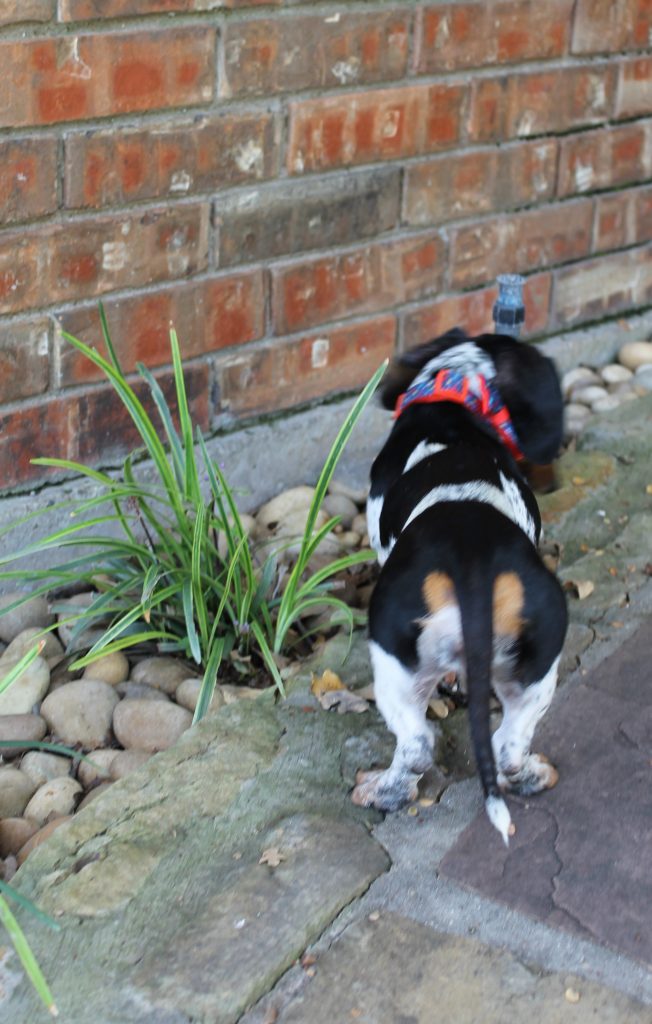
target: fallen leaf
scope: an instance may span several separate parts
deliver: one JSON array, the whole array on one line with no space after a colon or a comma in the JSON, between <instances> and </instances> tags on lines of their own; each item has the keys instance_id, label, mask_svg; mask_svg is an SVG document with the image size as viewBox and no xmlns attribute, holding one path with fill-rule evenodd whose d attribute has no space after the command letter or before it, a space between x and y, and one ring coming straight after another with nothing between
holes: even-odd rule
<instances>
[{"instance_id":1,"label":"fallen leaf","mask_svg":"<svg viewBox=\"0 0 652 1024\"><path fill-rule=\"evenodd\" d=\"M336 708L338 713L342 714L350 712L357 713L363 713L369 709L369 703L355 693L345 688L325 692L318 698L321 705L324 709L329 710Z\"/></svg>"},{"instance_id":2,"label":"fallen leaf","mask_svg":"<svg viewBox=\"0 0 652 1024\"><path fill-rule=\"evenodd\" d=\"M434 800L431 798L422 797L424 798L420 798L418 802L421 807L429 807L434 804Z\"/></svg>"},{"instance_id":3,"label":"fallen leaf","mask_svg":"<svg viewBox=\"0 0 652 1024\"><path fill-rule=\"evenodd\" d=\"M584 553L587 553L590 549L589 545L585 544L587 543L583 543L581 544L580 545L580 551Z\"/></svg>"},{"instance_id":4,"label":"fallen leaf","mask_svg":"<svg viewBox=\"0 0 652 1024\"><path fill-rule=\"evenodd\" d=\"M267 1010L264 1018L262 1024L276 1024L279 1015L279 1011L276 1006L272 1005Z\"/></svg>"},{"instance_id":5,"label":"fallen leaf","mask_svg":"<svg viewBox=\"0 0 652 1024\"><path fill-rule=\"evenodd\" d=\"M417 816L419 812L418 807L414 806L410 806L407 810L407 814L410 816Z\"/></svg>"},{"instance_id":6,"label":"fallen leaf","mask_svg":"<svg viewBox=\"0 0 652 1024\"><path fill-rule=\"evenodd\" d=\"M337 674L327 668L320 677L312 675L311 687L311 691L318 699L325 693L338 690L345 690L345 685Z\"/></svg>"},{"instance_id":7,"label":"fallen leaf","mask_svg":"<svg viewBox=\"0 0 652 1024\"><path fill-rule=\"evenodd\" d=\"M569 986L565 991L565 997L568 1002L572 1004L577 1004L580 1000L580 993L575 989Z\"/></svg>"},{"instance_id":8,"label":"fallen leaf","mask_svg":"<svg viewBox=\"0 0 652 1024\"><path fill-rule=\"evenodd\" d=\"M302 956L300 963L302 968L306 969L313 966L317 962L317 958L313 954L307 953Z\"/></svg>"},{"instance_id":9,"label":"fallen leaf","mask_svg":"<svg viewBox=\"0 0 652 1024\"><path fill-rule=\"evenodd\" d=\"M568 580L563 585L564 590L580 600L586 599L595 590L595 584L589 580L577 580L579 581Z\"/></svg>"},{"instance_id":10,"label":"fallen leaf","mask_svg":"<svg viewBox=\"0 0 652 1024\"><path fill-rule=\"evenodd\" d=\"M617 567L609 567L609 574L613 577L617 576L619 571Z\"/></svg>"},{"instance_id":11,"label":"fallen leaf","mask_svg":"<svg viewBox=\"0 0 652 1024\"><path fill-rule=\"evenodd\" d=\"M577 486L581 486L585 484L586 483L586 479L580 476L574 476L573 478L572 476L572 481L573 485Z\"/></svg>"},{"instance_id":12,"label":"fallen leaf","mask_svg":"<svg viewBox=\"0 0 652 1024\"><path fill-rule=\"evenodd\" d=\"M624 627L624 623L621 621L611 621L611 626L616 629L619 629Z\"/></svg>"},{"instance_id":13,"label":"fallen leaf","mask_svg":"<svg viewBox=\"0 0 652 1024\"><path fill-rule=\"evenodd\" d=\"M283 860L285 859L278 849L277 847L270 847L263 851L258 863L261 864L265 864L273 868L278 867Z\"/></svg>"},{"instance_id":14,"label":"fallen leaf","mask_svg":"<svg viewBox=\"0 0 652 1024\"><path fill-rule=\"evenodd\" d=\"M438 719L444 719L448 717L449 712L449 708L445 700L438 698L429 700L428 704L428 708Z\"/></svg>"},{"instance_id":15,"label":"fallen leaf","mask_svg":"<svg viewBox=\"0 0 652 1024\"><path fill-rule=\"evenodd\" d=\"M646 487L646 493L648 494L652 494L652 484L648 484Z\"/></svg>"}]
</instances>

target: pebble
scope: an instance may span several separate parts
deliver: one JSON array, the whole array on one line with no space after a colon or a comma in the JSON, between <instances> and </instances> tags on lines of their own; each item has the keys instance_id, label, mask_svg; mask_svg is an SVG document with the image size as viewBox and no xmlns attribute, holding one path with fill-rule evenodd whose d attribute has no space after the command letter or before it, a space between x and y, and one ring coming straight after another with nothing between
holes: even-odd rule
<instances>
[{"instance_id":1,"label":"pebble","mask_svg":"<svg viewBox=\"0 0 652 1024\"><path fill-rule=\"evenodd\" d=\"M623 365L613 363L600 368L600 375L603 381L608 385L612 385L621 384L631 379L633 372Z\"/></svg>"},{"instance_id":2,"label":"pebble","mask_svg":"<svg viewBox=\"0 0 652 1024\"><path fill-rule=\"evenodd\" d=\"M45 628L54 623L54 615L50 612L47 600L42 595L32 598L16 608L0 616L0 640L9 643L23 631L30 627L41 629ZM0 596L0 609L5 608L24 595L20 592L13 592Z\"/></svg>"},{"instance_id":3,"label":"pebble","mask_svg":"<svg viewBox=\"0 0 652 1024\"><path fill-rule=\"evenodd\" d=\"M648 365L644 365L637 369L634 379L634 382L637 389L642 388L646 392L652 391L652 366Z\"/></svg>"},{"instance_id":4,"label":"pebble","mask_svg":"<svg viewBox=\"0 0 652 1024\"><path fill-rule=\"evenodd\" d=\"M57 617L59 637L67 649L70 644L73 634L79 624L76 620L68 621L74 616L78 616L81 611L89 607L98 596L96 592L91 591L81 593L69 599L58 600L55 605ZM94 627L83 632L76 640L75 649L79 649L85 646L91 646L103 635L104 629Z\"/></svg>"},{"instance_id":5,"label":"pebble","mask_svg":"<svg viewBox=\"0 0 652 1024\"><path fill-rule=\"evenodd\" d=\"M342 495L349 498L355 503L360 506L364 505L367 499L368 493L368 486L361 488L356 488L336 479L332 479L328 488L329 493L333 495Z\"/></svg>"},{"instance_id":6,"label":"pebble","mask_svg":"<svg viewBox=\"0 0 652 1024\"><path fill-rule=\"evenodd\" d=\"M0 715L19 714L30 714L35 704L39 703L47 692L50 681L50 669L44 658L37 656L11 685L4 692L0 693ZM0 657L0 682L10 672L21 658L23 654L18 654L10 643L5 652Z\"/></svg>"},{"instance_id":7,"label":"pebble","mask_svg":"<svg viewBox=\"0 0 652 1024\"><path fill-rule=\"evenodd\" d=\"M167 694L144 683L136 683L129 681L117 685L115 688L121 697L125 697L133 699L140 699L168 701Z\"/></svg>"},{"instance_id":8,"label":"pebble","mask_svg":"<svg viewBox=\"0 0 652 1024\"><path fill-rule=\"evenodd\" d=\"M110 764L110 777L115 781L124 777L140 767L148 761L152 755L145 751L133 749L118 751Z\"/></svg>"},{"instance_id":9,"label":"pebble","mask_svg":"<svg viewBox=\"0 0 652 1024\"><path fill-rule=\"evenodd\" d=\"M268 501L259 508L255 518L258 525L270 531L275 530L277 525L290 514L298 510L303 510L306 515L316 490L312 487L302 485L285 491Z\"/></svg>"},{"instance_id":10,"label":"pebble","mask_svg":"<svg viewBox=\"0 0 652 1024\"><path fill-rule=\"evenodd\" d=\"M590 406L599 399L607 397L608 392L604 387L596 385L579 388L572 392L573 404L579 404L579 403Z\"/></svg>"},{"instance_id":11,"label":"pebble","mask_svg":"<svg viewBox=\"0 0 652 1024\"><path fill-rule=\"evenodd\" d=\"M354 518L360 513L357 506L351 499L344 495L338 494L328 494L323 503L323 507L330 517L335 516L340 517L342 525L346 530L351 529Z\"/></svg>"},{"instance_id":12,"label":"pebble","mask_svg":"<svg viewBox=\"0 0 652 1024\"><path fill-rule=\"evenodd\" d=\"M15 715L0 715L0 741L37 741L42 739L46 732L46 724L43 718L35 714L19 714ZM0 749L0 754L7 759L24 752L26 748L25 743L18 742L15 746Z\"/></svg>"},{"instance_id":13,"label":"pebble","mask_svg":"<svg viewBox=\"0 0 652 1024\"><path fill-rule=\"evenodd\" d=\"M235 703L240 700L247 699L255 699L260 696L263 691L255 688L228 684L224 684L220 686L224 699L224 704L229 705Z\"/></svg>"},{"instance_id":14,"label":"pebble","mask_svg":"<svg viewBox=\"0 0 652 1024\"><path fill-rule=\"evenodd\" d=\"M353 530L349 530L340 534L338 538L341 545L347 548L354 548L359 546L361 541L361 535L357 532Z\"/></svg>"},{"instance_id":15,"label":"pebble","mask_svg":"<svg viewBox=\"0 0 652 1024\"><path fill-rule=\"evenodd\" d=\"M576 388L600 383L600 377L595 371L587 367L580 366L572 369L563 375L561 382L562 391L564 396L568 396Z\"/></svg>"},{"instance_id":16,"label":"pebble","mask_svg":"<svg viewBox=\"0 0 652 1024\"><path fill-rule=\"evenodd\" d=\"M39 786L55 778L70 775L71 759L67 757L44 751L30 751L24 755L20 763L20 770L31 779L35 786Z\"/></svg>"},{"instance_id":17,"label":"pebble","mask_svg":"<svg viewBox=\"0 0 652 1024\"><path fill-rule=\"evenodd\" d=\"M194 677L183 680L178 686L174 697L179 705L194 713L202 684L202 680ZM225 701L224 696L219 686L216 686L213 693L209 707L209 712L214 712L224 705Z\"/></svg>"},{"instance_id":18,"label":"pebble","mask_svg":"<svg viewBox=\"0 0 652 1024\"><path fill-rule=\"evenodd\" d=\"M94 679L102 681L114 686L127 680L129 676L129 662L126 656L120 650L102 656L84 669L82 679Z\"/></svg>"},{"instance_id":19,"label":"pebble","mask_svg":"<svg viewBox=\"0 0 652 1024\"><path fill-rule=\"evenodd\" d=\"M109 789L113 783L112 781L107 781L101 783L85 795L85 796L77 807L77 812L82 810Z\"/></svg>"},{"instance_id":20,"label":"pebble","mask_svg":"<svg viewBox=\"0 0 652 1024\"><path fill-rule=\"evenodd\" d=\"M110 774L110 767L114 759L119 752L113 748L99 748L92 751L89 755L89 760L80 761L77 772L77 776L84 788L89 788L92 784L98 780L107 780Z\"/></svg>"},{"instance_id":21,"label":"pebble","mask_svg":"<svg viewBox=\"0 0 652 1024\"><path fill-rule=\"evenodd\" d=\"M24 810L37 787L27 776L18 769L13 767L0 768L0 818L21 816Z\"/></svg>"},{"instance_id":22,"label":"pebble","mask_svg":"<svg viewBox=\"0 0 652 1024\"><path fill-rule=\"evenodd\" d=\"M113 720L113 727L116 737L125 748L154 752L166 749L173 745L192 722L192 715L188 710L172 703L156 702L141 700L125 699L119 703L115 709Z\"/></svg>"},{"instance_id":23,"label":"pebble","mask_svg":"<svg viewBox=\"0 0 652 1024\"><path fill-rule=\"evenodd\" d=\"M44 633L40 627L29 627L18 634L11 643L11 651L19 657L25 656L37 643L44 641L44 646L40 654L47 662L51 670L63 660L64 654L63 646L54 632Z\"/></svg>"},{"instance_id":24,"label":"pebble","mask_svg":"<svg viewBox=\"0 0 652 1024\"><path fill-rule=\"evenodd\" d=\"M616 394L612 393L594 402L591 407L595 413L605 413L615 409L622 405L625 399L624 395Z\"/></svg>"},{"instance_id":25,"label":"pebble","mask_svg":"<svg viewBox=\"0 0 652 1024\"><path fill-rule=\"evenodd\" d=\"M247 537L251 537L255 536L257 523L255 518L249 514L239 513L241 524L244 532ZM228 546L227 537L225 531L221 530L218 533L218 553L223 560L226 560L228 555Z\"/></svg>"},{"instance_id":26,"label":"pebble","mask_svg":"<svg viewBox=\"0 0 652 1024\"><path fill-rule=\"evenodd\" d=\"M131 682L142 683L159 690L169 695L173 694L181 681L189 676L188 666L182 660L161 656L155 656L140 661L134 668L131 675Z\"/></svg>"},{"instance_id":27,"label":"pebble","mask_svg":"<svg viewBox=\"0 0 652 1024\"><path fill-rule=\"evenodd\" d=\"M636 341L627 343L621 347L618 353L618 359L621 364L633 371L643 365L652 364L652 343L643 341Z\"/></svg>"},{"instance_id":28,"label":"pebble","mask_svg":"<svg viewBox=\"0 0 652 1024\"><path fill-rule=\"evenodd\" d=\"M21 817L9 817L0 821L0 857L5 857L17 854L21 848L38 830L38 824Z\"/></svg>"},{"instance_id":29,"label":"pebble","mask_svg":"<svg viewBox=\"0 0 652 1024\"><path fill-rule=\"evenodd\" d=\"M46 720L50 728L65 744L81 744L84 748L91 749L103 746L109 737L113 712L120 699L112 687L104 682L92 680L79 680L62 686L48 695L41 705L41 713Z\"/></svg>"},{"instance_id":30,"label":"pebble","mask_svg":"<svg viewBox=\"0 0 652 1024\"><path fill-rule=\"evenodd\" d=\"M363 512L357 515L353 520L351 528L362 536L366 535L367 529L367 519L366 514Z\"/></svg>"},{"instance_id":31,"label":"pebble","mask_svg":"<svg viewBox=\"0 0 652 1024\"><path fill-rule=\"evenodd\" d=\"M18 865L21 866L32 851L52 835L54 831L71 819L70 814L51 821L32 835L32 836L18 852L17 857Z\"/></svg>"},{"instance_id":32,"label":"pebble","mask_svg":"<svg viewBox=\"0 0 652 1024\"><path fill-rule=\"evenodd\" d=\"M25 817L37 822L41 826L47 824L50 820L71 814L75 808L78 798L83 791L79 782L71 777L59 777L47 782L37 789L23 811Z\"/></svg>"}]
</instances>

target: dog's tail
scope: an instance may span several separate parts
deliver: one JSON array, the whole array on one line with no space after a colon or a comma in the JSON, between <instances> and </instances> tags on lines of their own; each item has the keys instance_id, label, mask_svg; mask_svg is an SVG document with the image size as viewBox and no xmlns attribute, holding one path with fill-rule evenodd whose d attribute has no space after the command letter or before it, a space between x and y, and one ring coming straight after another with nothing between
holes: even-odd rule
<instances>
[{"instance_id":1,"label":"dog's tail","mask_svg":"<svg viewBox=\"0 0 652 1024\"><path fill-rule=\"evenodd\" d=\"M467 688L470 728L478 772L485 796L485 808L492 825L501 833L506 846L513 831L511 817L498 785L491 736L489 709L493 647L493 614L494 580L489 573L469 575L462 579L455 580L455 587L460 609L462 634L465 651Z\"/></svg>"}]
</instances>

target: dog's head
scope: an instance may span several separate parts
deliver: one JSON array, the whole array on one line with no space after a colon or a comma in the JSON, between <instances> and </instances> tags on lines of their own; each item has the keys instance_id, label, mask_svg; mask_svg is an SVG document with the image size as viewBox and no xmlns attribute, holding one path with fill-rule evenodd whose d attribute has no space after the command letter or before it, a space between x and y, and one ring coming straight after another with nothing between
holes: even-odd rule
<instances>
[{"instance_id":1,"label":"dog's head","mask_svg":"<svg viewBox=\"0 0 652 1024\"><path fill-rule=\"evenodd\" d=\"M470 355L468 372L485 372L482 367L489 366L489 371L511 418L522 453L528 462L540 467L550 464L558 456L563 436L563 401L558 376L553 362L532 345L520 342L508 336L487 334L472 338L457 328L434 340L404 353L394 361L385 380L381 395L383 406L393 410L399 398L429 363L435 368L452 366L464 373L464 358Z\"/></svg>"}]
</instances>

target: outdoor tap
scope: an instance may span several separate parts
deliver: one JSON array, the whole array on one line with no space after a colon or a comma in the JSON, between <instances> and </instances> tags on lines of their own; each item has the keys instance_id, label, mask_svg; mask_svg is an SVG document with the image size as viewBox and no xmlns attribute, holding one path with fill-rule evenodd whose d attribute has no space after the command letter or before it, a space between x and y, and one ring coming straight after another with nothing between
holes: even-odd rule
<instances>
[{"instance_id":1,"label":"outdoor tap","mask_svg":"<svg viewBox=\"0 0 652 1024\"><path fill-rule=\"evenodd\" d=\"M525 316L525 312L523 296L523 288L525 280L522 276L515 274L498 275L497 281L499 289L498 296L493 308L493 316L496 332L518 338Z\"/></svg>"}]
</instances>

